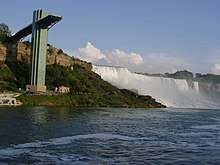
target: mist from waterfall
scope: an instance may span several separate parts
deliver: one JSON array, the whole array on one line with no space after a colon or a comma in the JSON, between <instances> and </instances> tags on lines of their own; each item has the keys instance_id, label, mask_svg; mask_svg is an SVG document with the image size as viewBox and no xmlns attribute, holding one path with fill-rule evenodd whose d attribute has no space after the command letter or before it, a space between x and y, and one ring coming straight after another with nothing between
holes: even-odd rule
<instances>
[{"instance_id":1,"label":"mist from waterfall","mask_svg":"<svg viewBox=\"0 0 220 165\"><path fill-rule=\"evenodd\" d=\"M199 88L198 82L193 82L192 85L189 85L186 80L169 78L147 76L130 72L127 68L120 67L102 66L93 66L93 71L101 76L104 80L121 89L137 90L139 94L144 95L150 95L160 102L164 104L169 107L182 108L213 108L218 107L217 103L207 99L205 96L200 93Z\"/></svg>"}]
</instances>

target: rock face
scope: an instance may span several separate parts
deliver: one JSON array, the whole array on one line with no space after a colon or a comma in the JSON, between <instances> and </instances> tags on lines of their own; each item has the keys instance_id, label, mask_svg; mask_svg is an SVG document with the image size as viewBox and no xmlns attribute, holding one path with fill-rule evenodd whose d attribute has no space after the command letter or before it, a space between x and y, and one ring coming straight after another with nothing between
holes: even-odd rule
<instances>
[{"instance_id":1,"label":"rock face","mask_svg":"<svg viewBox=\"0 0 220 165\"><path fill-rule=\"evenodd\" d=\"M25 44L21 42L17 42L16 48L16 52L13 53L17 53L17 57L16 58L17 60L21 60L21 58L28 58L26 59L30 60L30 46L27 44Z\"/></svg>"},{"instance_id":2,"label":"rock face","mask_svg":"<svg viewBox=\"0 0 220 165\"><path fill-rule=\"evenodd\" d=\"M12 43L8 44L8 43L6 44L0 43L0 59L1 63L5 63L5 61L12 62L18 60L19 60L24 57L28 59L30 56L30 48L28 46L21 42L16 42L18 43Z\"/></svg>"},{"instance_id":3,"label":"rock face","mask_svg":"<svg viewBox=\"0 0 220 165\"><path fill-rule=\"evenodd\" d=\"M72 65L73 64L78 64L87 68L90 68L91 71L92 68L92 64L87 62L74 57L72 57L63 52L61 49L56 49L58 48L53 47L50 45L48 45L47 52L47 64L52 64L57 63L61 65L68 66Z\"/></svg>"},{"instance_id":4,"label":"rock face","mask_svg":"<svg viewBox=\"0 0 220 165\"><path fill-rule=\"evenodd\" d=\"M29 42L22 42L10 43L4 44L0 42L0 64L3 65L6 61L11 62L18 61L16 60L27 59L29 63L30 61L30 57L31 47ZM69 56L60 49L58 49L48 44L47 51L47 60L46 58L47 64L50 64L59 63L60 65L69 66L73 64L78 64L82 66L91 70L92 68L92 64L74 57Z\"/></svg>"},{"instance_id":5,"label":"rock face","mask_svg":"<svg viewBox=\"0 0 220 165\"><path fill-rule=\"evenodd\" d=\"M6 55L7 47L6 49L5 45L3 45L0 41L0 66L1 66L5 63Z\"/></svg>"}]
</instances>

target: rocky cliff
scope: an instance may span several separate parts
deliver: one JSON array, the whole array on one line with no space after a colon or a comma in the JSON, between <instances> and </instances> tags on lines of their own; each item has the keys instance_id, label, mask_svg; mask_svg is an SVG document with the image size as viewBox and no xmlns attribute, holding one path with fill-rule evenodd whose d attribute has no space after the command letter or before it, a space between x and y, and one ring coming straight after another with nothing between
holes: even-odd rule
<instances>
[{"instance_id":1,"label":"rocky cliff","mask_svg":"<svg viewBox=\"0 0 220 165\"><path fill-rule=\"evenodd\" d=\"M18 60L21 60L22 58L27 59L30 63L30 51L31 53L30 47L30 43L28 42L23 42L9 43L5 44L0 42L0 63L1 65L5 63L6 61L11 62ZM92 64L74 57L72 57L63 52L61 49L58 49L48 44L47 49L47 60L46 58L47 64L50 64L59 63L60 65L69 66L73 64L78 64L82 66L90 69L92 68Z\"/></svg>"}]
</instances>

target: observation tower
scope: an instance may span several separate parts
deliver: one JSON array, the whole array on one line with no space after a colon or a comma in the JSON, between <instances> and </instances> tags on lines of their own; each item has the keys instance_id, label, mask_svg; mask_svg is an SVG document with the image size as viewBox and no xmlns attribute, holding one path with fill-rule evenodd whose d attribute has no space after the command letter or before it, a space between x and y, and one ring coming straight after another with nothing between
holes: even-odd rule
<instances>
[{"instance_id":1,"label":"observation tower","mask_svg":"<svg viewBox=\"0 0 220 165\"><path fill-rule=\"evenodd\" d=\"M46 10L35 10L33 13L33 19L32 24L31 24L24 28L19 31L12 36L12 39L18 41L24 38L30 34L32 34L31 41L31 58L30 63L31 61L30 80L30 85L26 85L26 90L30 92L46 92L45 80L46 70L46 57L47 49L48 31L50 28L62 19L62 17L55 15L51 14Z\"/></svg>"}]
</instances>

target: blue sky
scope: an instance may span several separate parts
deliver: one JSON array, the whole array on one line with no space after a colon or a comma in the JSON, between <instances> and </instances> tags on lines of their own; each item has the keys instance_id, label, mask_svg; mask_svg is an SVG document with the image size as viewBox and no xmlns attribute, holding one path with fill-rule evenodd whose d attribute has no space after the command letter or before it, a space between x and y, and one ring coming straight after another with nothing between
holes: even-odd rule
<instances>
[{"instance_id":1,"label":"blue sky","mask_svg":"<svg viewBox=\"0 0 220 165\"><path fill-rule=\"evenodd\" d=\"M14 33L31 22L33 10L40 9L46 9L55 14L63 16L63 20L53 27L49 32L48 42L56 47L61 48L67 53L92 62L95 64L102 64L129 67L128 68L133 71L156 73L174 72L178 70L186 69L193 72L220 74L220 12L219 8L220 4L220 0L66 0L62 1L54 0L40 0L36 1L26 0L21 0L17 1L2 1L0 8L0 22L7 23Z\"/></svg>"}]
</instances>

